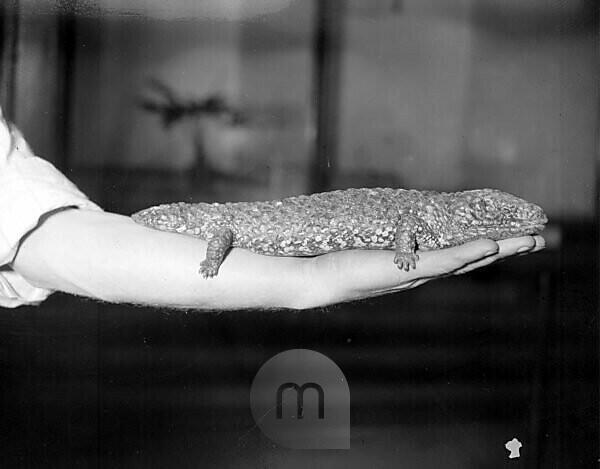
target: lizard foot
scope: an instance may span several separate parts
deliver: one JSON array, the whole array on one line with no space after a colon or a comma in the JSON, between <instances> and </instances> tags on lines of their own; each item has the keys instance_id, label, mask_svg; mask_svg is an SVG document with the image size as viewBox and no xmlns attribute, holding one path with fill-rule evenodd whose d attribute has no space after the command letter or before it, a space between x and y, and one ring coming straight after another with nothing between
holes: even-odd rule
<instances>
[{"instance_id":1,"label":"lizard foot","mask_svg":"<svg viewBox=\"0 0 600 469\"><path fill-rule=\"evenodd\" d=\"M418 254L410 253L396 253L394 260L394 263L397 264L398 268L405 271L409 271L411 268L416 269L416 262L419 258Z\"/></svg>"},{"instance_id":2,"label":"lizard foot","mask_svg":"<svg viewBox=\"0 0 600 469\"><path fill-rule=\"evenodd\" d=\"M199 272L203 278L211 278L217 275L218 271L219 265L213 262L207 260L203 260L200 264Z\"/></svg>"}]
</instances>

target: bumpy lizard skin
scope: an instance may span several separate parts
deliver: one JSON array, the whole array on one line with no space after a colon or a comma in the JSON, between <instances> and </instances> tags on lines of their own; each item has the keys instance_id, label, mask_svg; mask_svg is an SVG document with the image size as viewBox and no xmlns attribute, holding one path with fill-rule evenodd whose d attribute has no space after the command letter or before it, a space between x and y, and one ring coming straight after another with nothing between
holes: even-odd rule
<instances>
[{"instance_id":1,"label":"bumpy lizard skin","mask_svg":"<svg viewBox=\"0 0 600 469\"><path fill-rule=\"evenodd\" d=\"M230 247L241 247L261 254L279 256L312 256L346 249L394 249L396 253L394 261L400 269L415 268L418 257L415 250L430 250L459 245L480 238L496 240L540 233L548 219L540 207L507 193L492 189L473 190L451 193L384 188L342 190L290 197L279 200L255 202L215 203L175 203L156 206L135 213L132 217L135 222L160 230L185 234L205 239L208 243L206 257L200 265L200 272L205 278L216 275L225 254Z\"/></svg>"}]
</instances>

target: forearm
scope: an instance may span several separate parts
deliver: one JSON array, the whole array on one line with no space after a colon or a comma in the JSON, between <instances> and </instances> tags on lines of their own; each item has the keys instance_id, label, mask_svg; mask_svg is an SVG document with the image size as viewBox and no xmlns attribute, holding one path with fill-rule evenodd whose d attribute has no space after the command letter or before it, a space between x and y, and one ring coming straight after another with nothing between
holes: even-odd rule
<instances>
[{"instance_id":1,"label":"forearm","mask_svg":"<svg viewBox=\"0 0 600 469\"><path fill-rule=\"evenodd\" d=\"M311 259L260 256L241 249L232 249L215 279L203 279L198 273L198 267L206 248L205 241L187 236L157 231L135 224L130 218L114 214L81 210L68 210L51 216L24 241L13 263L13 268L35 285L112 302L122 302L178 308L211 309L268 308L286 307L301 308L319 304L319 299L313 298L309 278Z\"/></svg>"},{"instance_id":2,"label":"forearm","mask_svg":"<svg viewBox=\"0 0 600 469\"><path fill-rule=\"evenodd\" d=\"M393 261L394 253L390 251L343 251L310 258L262 256L243 249L232 249L214 278L204 279L198 272L199 265L205 254L207 242L193 237L154 230L135 223L128 217L102 212L72 209L53 214L24 240L11 267L34 285L112 302L207 310L213 309L226 310L249 308L283 308L304 309L400 291L418 286L432 279L451 274L460 274L524 252L534 252L544 248L544 238L527 236L495 242L483 239L451 248L420 253L418 268L406 272L397 268Z\"/></svg>"}]
</instances>

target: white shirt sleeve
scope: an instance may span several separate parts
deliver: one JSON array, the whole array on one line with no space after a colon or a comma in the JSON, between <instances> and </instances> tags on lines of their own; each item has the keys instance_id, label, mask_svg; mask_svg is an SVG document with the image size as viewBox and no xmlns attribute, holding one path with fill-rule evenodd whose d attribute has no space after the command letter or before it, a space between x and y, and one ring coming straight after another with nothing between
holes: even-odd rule
<instances>
[{"instance_id":1,"label":"white shirt sleeve","mask_svg":"<svg viewBox=\"0 0 600 469\"><path fill-rule=\"evenodd\" d=\"M37 304L47 298L53 291L34 286L10 267L23 237L36 228L45 214L67 207L75 207L96 210L102 209L89 200L81 191L50 163L35 156L18 130L4 119L0 109L0 307L15 307L26 304Z\"/></svg>"}]
</instances>

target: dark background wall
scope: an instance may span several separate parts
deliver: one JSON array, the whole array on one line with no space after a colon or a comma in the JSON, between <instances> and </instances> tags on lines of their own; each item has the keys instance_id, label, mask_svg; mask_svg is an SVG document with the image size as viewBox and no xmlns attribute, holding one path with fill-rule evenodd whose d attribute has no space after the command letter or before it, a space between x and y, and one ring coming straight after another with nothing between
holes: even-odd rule
<instances>
[{"instance_id":1,"label":"dark background wall","mask_svg":"<svg viewBox=\"0 0 600 469\"><path fill-rule=\"evenodd\" d=\"M546 2L390 1L379 0L366 7L359 2L349 2L343 14L335 125L337 148L333 171L338 185L355 185L368 182L444 190L485 186L499 187L538 202L558 217L593 216L597 100L597 29L589 1ZM48 2L27 2L20 6L18 59L15 65L15 118L38 152L53 160L62 158L66 148L71 167L163 168L169 170L191 170L201 157L222 172L261 179L255 193L273 197L306 191L315 135L313 38L315 9L312 2L280 2L283 7L263 16L238 5L225 18L199 14L182 18L190 8L170 11L155 5L140 11L115 1L104 13L83 10L72 29ZM156 96L150 80L160 79L185 101L220 94L251 117L242 126L191 115L166 128L158 115L145 112L139 106L140 97ZM68 126L67 142L54 141L62 126ZM72 33L72 50L65 51L65 28ZM63 89L65 65L69 72L69 88Z\"/></svg>"},{"instance_id":2,"label":"dark background wall","mask_svg":"<svg viewBox=\"0 0 600 469\"><path fill-rule=\"evenodd\" d=\"M358 175L371 174L371 179L402 186L446 190L484 186L500 187L541 203L553 216L589 216L593 214L597 100L597 29L587 2L575 0L545 4L536 1L504 4L492 2L370 2L368 9L353 1L344 9L336 132L339 144L332 171L339 176L340 186L363 182ZM81 15L77 19L70 92L69 153L71 166L95 167L112 166L185 170L195 167L200 153L213 167L231 174L263 177L260 183L265 196L278 196L305 191L310 187L305 175L310 164L315 129L312 48L314 10L312 2L294 2L271 14L247 17L242 7L232 13L232 19L162 17L163 13L123 15L113 9L102 15ZM62 24L57 16L24 7L21 15L19 57L16 69L17 118L38 151L53 159L55 150L52 140L62 101L54 86L62 81L57 68L63 65L56 30ZM165 129L158 116L139 109L139 97L151 95L150 79L159 79L185 100L196 99L219 93L240 108L247 109L251 119L241 126L190 116Z\"/></svg>"}]
</instances>

